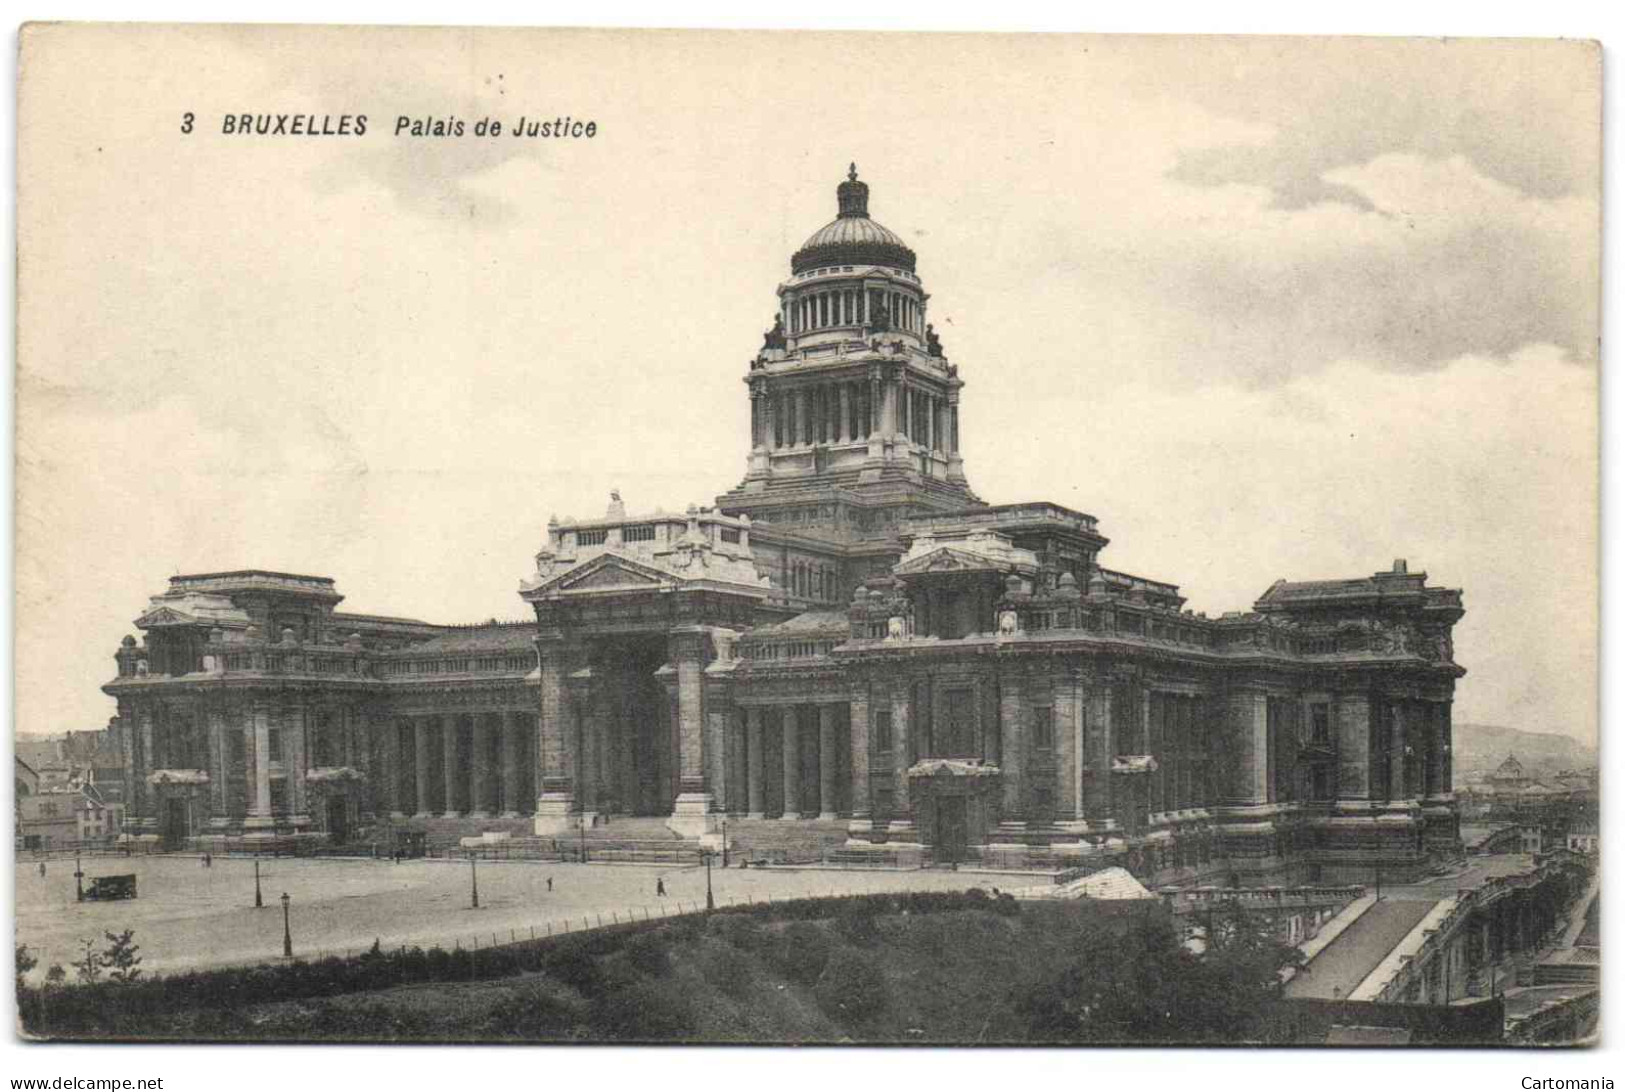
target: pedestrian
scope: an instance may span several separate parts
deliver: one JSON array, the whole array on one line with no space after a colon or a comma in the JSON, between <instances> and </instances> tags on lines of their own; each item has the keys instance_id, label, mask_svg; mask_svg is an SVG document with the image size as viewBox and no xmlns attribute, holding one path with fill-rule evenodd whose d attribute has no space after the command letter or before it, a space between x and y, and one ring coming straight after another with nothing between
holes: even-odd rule
<instances>
[{"instance_id":1,"label":"pedestrian","mask_svg":"<svg viewBox=\"0 0 1625 1092\"><path fill-rule=\"evenodd\" d=\"M665 898L666 892L663 877L657 877L657 887L656 892L658 897ZM43 873L43 863L42 865L42 875Z\"/></svg>"},{"instance_id":2,"label":"pedestrian","mask_svg":"<svg viewBox=\"0 0 1625 1092\"><path fill-rule=\"evenodd\" d=\"M43 859L39 863L39 874L41 878L45 878L47 873L46 863Z\"/></svg>"},{"instance_id":3,"label":"pedestrian","mask_svg":"<svg viewBox=\"0 0 1625 1092\"><path fill-rule=\"evenodd\" d=\"M547 889L550 894L553 890L553 879L550 875L546 880Z\"/></svg>"}]
</instances>

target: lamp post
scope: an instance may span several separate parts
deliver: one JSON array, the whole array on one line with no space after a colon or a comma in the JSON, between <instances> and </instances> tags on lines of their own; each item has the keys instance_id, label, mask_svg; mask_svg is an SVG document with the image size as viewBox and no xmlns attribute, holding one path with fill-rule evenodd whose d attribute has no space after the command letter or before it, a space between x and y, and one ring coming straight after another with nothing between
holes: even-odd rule
<instances>
[{"instance_id":1,"label":"lamp post","mask_svg":"<svg viewBox=\"0 0 1625 1092\"><path fill-rule=\"evenodd\" d=\"M712 885L712 862L715 855L713 851L707 850L705 854L707 886L707 911L715 910L714 895Z\"/></svg>"},{"instance_id":2,"label":"lamp post","mask_svg":"<svg viewBox=\"0 0 1625 1092\"><path fill-rule=\"evenodd\" d=\"M729 866L729 853L727 835L727 816L724 814L721 821L722 847L722 867L726 870Z\"/></svg>"},{"instance_id":3,"label":"lamp post","mask_svg":"<svg viewBox=\"0 0 1625 1092\"><path fill-rule=\"evenodd\" d=\"M261 908L264 906L260 881L260 866L257 856L254 861L255 885L255 908Z\"/></svg>"},{"instance_id":4,"label":"lamp post","mask_svg":"<svg viewBox=\"0 0 1625 1092\"><path fill-rule=\"evenodd\" d=\"M80 850L76 848L75 857L75 861L76 869L74 874L76 881L76 899L79 903L84 901L84 893L82 883L83 875L81 861Z\"/></svg>"},{"instance_id":5,"label":"lamp post","mask_svg":"<svg viewBox=\"0 0 1625 1092\"><path fill-rule=\"evenodd\" d=\"M586 863L587 859L587 852L585 840L585 819L584 815L578 815L578 831L580 847L579 852L579 858L581 863Z\"/></svg>"},{"instance_id":6,"label":"lamp post","mask_svg":"<svg viewBox=\"0 0 1625 1092\"><path fill-rule=\"evenodd\" d=\"M470 849L469 856L471 867L471 908L479 909L479 896L477 880L477 854Z\"/></svg>"},{"instance_id":7,"label":"lamp post","mask_svg":"<svg viewBox=\"0 0 1625 1092\"><path fill-rule=\"evenodd\" d=\"M285 892L281 896L281 901L284 912L284 939L283 954L285 958L291 959L293 955L291 936L289 913L290 896Z\"/></svg>"}]
</instances>

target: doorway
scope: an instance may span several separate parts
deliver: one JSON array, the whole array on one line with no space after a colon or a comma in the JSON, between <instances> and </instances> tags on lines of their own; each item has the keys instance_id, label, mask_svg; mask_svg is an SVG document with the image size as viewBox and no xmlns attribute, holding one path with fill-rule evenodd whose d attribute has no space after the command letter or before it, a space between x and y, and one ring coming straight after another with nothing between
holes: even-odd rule
<instances>
[{"instance_id":1,"label":"doorway","mask_svg":"<svg viewBox=\"0 0 1625 1092\"><path fill-rule=\"evenodd\" d=\"M343 845L348 843L350 835L349 810L346 798L340 794L328 798L326 805L326 821L330 842L337 845Z\"/></svg>"},{"instance_id":2,"label":"doorway","mask_svg":"<svg viewBox=\"0 0 1625 1092\"><path fill-rule=\"evenodd\" d=\"M967 844L966 799L961 796L939 797L936 802L936 863L941 864L956 864L965 860Z\"/></svg>"},{"instance_id":3,"label":"doorway","mask_svg":"<svg viewBox=\"0 0 1625 1092\"><path fill-rule=\"evenodd\" d=\"M184 848L189 835L188 808L186 799L171 798L164 801L162 835L163 844L166 849L173 850Z\"/></svg>"}]
</instances>

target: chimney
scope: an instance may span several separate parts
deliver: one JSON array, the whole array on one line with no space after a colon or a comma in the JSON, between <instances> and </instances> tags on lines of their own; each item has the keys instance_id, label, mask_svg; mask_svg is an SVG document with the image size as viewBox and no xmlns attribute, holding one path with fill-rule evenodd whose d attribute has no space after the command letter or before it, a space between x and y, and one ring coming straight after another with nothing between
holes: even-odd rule
<instances>
[{"instance_id":1,"label":"chimney","mask_svg":"<svg viewBox=\"0 0 1625 1092\"><path fill-rule=\"evenodd\" d=\"M1406 559L1402 558L1396 558L1393 563L1392 572L1396 574L1405 574L1409 571Z\"/></svg>"}]
</instances>

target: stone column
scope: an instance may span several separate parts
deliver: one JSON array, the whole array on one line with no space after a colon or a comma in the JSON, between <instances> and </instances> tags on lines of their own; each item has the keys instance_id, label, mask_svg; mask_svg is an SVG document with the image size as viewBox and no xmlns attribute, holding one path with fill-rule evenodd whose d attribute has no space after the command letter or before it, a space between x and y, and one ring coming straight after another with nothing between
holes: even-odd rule
<instances>
[{"instance_id":1,"label":"stone column","mask_svg":"<svg viewBox=\"0 0 1625 1092\"><path fill-rule=\"evenodd\" d=\"M428 818L430 813L431 749L433 745L430 717L420 715L412 718L415 747L415 818Z\"/></svg>"},{"instance_id":2,"label":"stone column","mask_svg":"<svg viewBox=\"0 0 1625 1092\"><path fill-rule=\"evenodd\" d=\"M746 706L747 802L748 809L747 818L760 819L764 817L764 776L762 715L760 706Z\"/></svg>"},{"instance_id":3,"label":"stone column","mask_svg":"<svg viewBox=\"0 0 1625 1092\"><path fill-rule=\"evenodd\" d=\"M270 710L263 706L254 706L249 721L249 735L245 749L252 763L252 782L248 816L245 820L245 828L272 826L274 821L272 816L270 782Z\"/></svg>"},{"instance_id":4,"label":"stone column","mask_svg":"<svg viewBox=\"0 0 1625 1092\"><path fill-rule=\"evenodd\" d=\"M1440 720L1439 727L1441 739L1441 775L1442 793L1453 793L1453 737L1452 718L1453 702L1448 700L1441 703L1439 713Z\"/></svg>"},{"instance_id":5,"label":"stone column","mask_svg":"<svg viewBox=\"0 0 1625 1092\"><path fill-rule=\"evenodd\" d=\"M443 818L457 818L460 813L457 803L457 789L464 776L458 754L459 732L459 718L454 715L446 715L439 718L442 732L443 780L445 796L443 812Z\"/></svg>"},{"instance_id":6,"label":"stone column","mask_svg":"<svg viewBox=\"0 0 1625 1092\"><path fill-rule=\"evenodd\" d=\"M799 726L799 707L790 706L782 709L782 723L783 809L781 818L791 820L800 818L800 779L801 761Z\"/></svg>"},{"instance_id":7,"label":"stone column","mask_svg":"<svg viewBox=\"0 0 1625 1092\"><path fill-rule=\"evenodd\" d=\"M1074 678L1062 678L1055 690L1052 728L1057 755L1058 776L1062 780L1056 798L1058 802L1057 814L1070 819L1083 819L1085 812L1081 771L1084 758L1084 737L1083 714L1079 682Z\"/></svg>"},{"instance_id":8,"label":"stone column","mask_svg":"<svg viewBox=\"0 0 1625 1092\"><path fill-rule=\"evenodd\" d=\"M1267 804L1269 797L1269 755L1267 705L1264 693L1258 690L1238 690L1228 695L1227 706L1230 749L1235 756L1236 772L1228 793L1230 800L1239 805L1256 806Z\"/></svg>"},{"instance_id":9,"label":"stone column","mask_svg":"<svg viewBox=\"0 0 1625 1092\"><path fill-rule=\"evenodd\" d=\"M851 422L851 384L843 382L839 386L838 402L839 414L839 420L836 439L840 442L846 442L855 438L850 434Z\"/></svg>"},{"instance_id":10,"label":"stone column","mask_svg":"<svg viewBox=\"0 0 1625 1092\"><path fill-rule=\"evenodd\" d=\"M225 827L228 821L227 782L228 767L226 737L225 710L219 706L207 709L208 727L208 770L210 778L211 827Z\"/></svg>"},{"instance_id":11,"label":"stone column","mask_svg":"<svg viewBox=\"0 0 1625 1092\"><path fill-rule=\"evenodd\" d=\"M492 810L489 806L490 774L489 752L492 741L490 715L476 712L471 719L471 758L469 776L469 817L474 818L486 818Z\"/></svg>"},{"instance_id":12,"label":"stone column","mask_svg":"<svg viewBox=\"0 0 1625 1092\"><path fill-rule=\"evenodd\" d=\"M712 798L705 780L705 746L704 669L709 631L697 626L674 630L669 640L670 653L676 670L676 754L678 793L668 827L685 836L699 837L713 831Z\"/></svg>"},{"instance_id":13,"label":"stone column","mask_svg":"<svg viewBox=\"0 0 1625 1092\"><path fill-rule=\"evenodd\" d=\"M290 709L285 721L283 765L287 788L287 795L292 821L296 827L308 824L306 774L309 736L311 717L308 708L301 702Z\"/></svg>"},{"instance_id":14,"label":"stone column","mask_svg":"<svg viewBox=\"0 0 1625 1092\"><path fill-rule=\"evenodd\" d=\"M1026 820L1024 796L1025 768L1027 755L1025 722L1023 716L1023 691L1022 680L1009 676L1000 678L999 727L1001 733L1003 822Z\"/></svg>"},{"instance_id":15,"label":"stone column","mask_svg":"<svg viewBox=\"0 0 1625 1092\"><path fill-rule=\"evenodd\" d=\"M818 706L819 720L819 747L820 795L819 818L828 820L836 818L837 800L837 781L838 765L836 749L836 707L827 703L823 703Z\"/></svg>"},{"instance_id":16,"label":"stone column","mask_svg":"<svg viewBox=\"0 0 1625 1092\"><path fill-rule=\"evenodd\" d=\"M891 701L892 707L893 761L894 767L896 810L891 822L898 822L898 817L912 815L909 797L908 771L912 763L910 750L911 736L909 687L901 684L893 693Z\"/></svg>"},{"instance_id":17,"label":"stone column","mask_svg":"<svg viewBox=\"0 0 1625 1092\"><path fill-rule=\"evenodd\" d=\"M1111 759L1115 751L1113 728L1113 687L1108 679L1100 679L1095 682L1086 699L1084 767L1093 772L1085 798L1085 813L1093 822L1107 821L1113 813L1111 770Z\"/></svg>"},{"instance_id":18,"label":"stone column","mask_svg":"<svg viewBox=\"0 0 1625 1092\"><path fill-rule=\"evenodd\" d=\"M1335 708L1339 762L1337 794L1340 806L1346 802L1359 811L1370 807L1370 771L1371 715L1369 696L1363 692L1348 692L1338 695Z\"/></svg>"},{"instance_id":19,"label":"stone column","mask_svg":"<svg viewBox=\"0 0 1625 1092\"><path fill-rule=\"evenodd\" d=\"M867 820L872 813L869 790L870 749L869 744L869 704L866 690L852 699L849 706L849 721L851 762L850 803L852 819L857 820Z\"/></svg>"},{"instance_id":20,"label":"stone column","mask_svg":"<svg viewBox=\"0 0 1625 1092\"><path fill-rule=\"evenodd\" d=\"M1408 720L1412 715L1412 705L1404 701L1395 701L1390 704L1391 714L1391 727L1389 759L1389 799L1395 802L1411 799L1410 787L1408 779L1407 742L1410 737Z\"/></svg>"},{"instance_id":21,"label":"stone column","mask_svg":"<svg viewBox=\"0 0 1625 1092\"><path fill-rule=\"evenodd\" d=\"M516 818L520 813L520 799L523 752L519 714L511 709L500 714L502 768L501 775L501 811L503 818Z\"/></svg>"},{"instance_id":22,"label":"stone column","mask_svg":"<svg viewBox=\"0 0 1625 1092\"><path fill-rule=\"evenodd\" d=\"M810 440L808 428L808 393L806 389L799 389L793 393L795 414L794 433L794 441L796 446L805 446L809 444Z\"/></svg>"},{"instance_id":23,"label":"stone column","mask_svg":"<svg viewBox=\"0 0 1625 1092\"><path fill-rule=\"evenodd\" d=\"M401 746L400 734L401 726L396 717L387 717L382 720L383 742L383 782L385 791L380 802L391 818L405 818L401 788L402 777Z\"/></svg>"},{"instance_id":24,"label":"stone column","mask_svg":"<svg viewBox=\"0 0 1625 1092\"><path fill-rule=\"evenodd\" d=\"M564 642L560 637L544 637L537 641L540 661L539 716L537 743L537 775L539 791L535 815L535 833L540 836L565 834L573 830L575 801L568 763L566 732L569 711L564 689Z\"/></svg>"}]
</instances>

